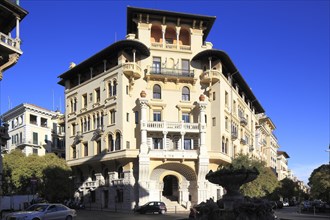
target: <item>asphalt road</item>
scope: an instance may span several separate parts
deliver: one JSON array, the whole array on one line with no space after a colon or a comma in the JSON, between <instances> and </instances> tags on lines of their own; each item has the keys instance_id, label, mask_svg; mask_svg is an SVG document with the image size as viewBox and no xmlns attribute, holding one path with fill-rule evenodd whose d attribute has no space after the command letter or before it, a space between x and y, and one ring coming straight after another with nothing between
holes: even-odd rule
<instances>
[{"instance_id":1,"label":"asphalt road","mask_svg":"<svg viewBox=\"0 0 330 220\"><path fill-rule=\"evenodd\" d=\"M150 220L148 219L157 220L179 220L188 219L189 213L182 213L176 214L172 213L168 213L164 215L154 214L145 214L123 213L119 213L107 211L99 211L81 210L77 210L77 218L74 220L108 220L112 219L125 220L132 220L130 219L139 220ZM330 220L330 213L303 213L299 213L297 207L285 207L275 211L276 216L281 220L320 220L325 219Z\"/></svg>"}]
</instances>

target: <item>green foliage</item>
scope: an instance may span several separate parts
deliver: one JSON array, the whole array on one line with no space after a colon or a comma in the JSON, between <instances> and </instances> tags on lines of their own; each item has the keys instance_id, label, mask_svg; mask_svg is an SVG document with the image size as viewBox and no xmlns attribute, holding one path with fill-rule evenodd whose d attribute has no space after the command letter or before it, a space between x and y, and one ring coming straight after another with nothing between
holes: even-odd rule
<instances>
[{"instance_id":1,"label":"green foliage","mask_svg":"<svg viewBox=\"0 0 330 220\"><path fill-rule=\"evenodd\" d=\"M273 192L278 185L279 184L275 174L274 173L270 168L266 167L266 166L265 162L252 158L247 155L240 154L232 160L232 166L235 168L240 168L243 166L246 168L251 168L255 167L259 172L260 173L258 177L254 181L247 183L242 186L241 187L241 191L245 196L256 197L263 197Z\"/></svg>"},{"instance_id":2,"label":"green foliage","mask_svg":"<svg viewBox=\"0 0 330 220\"><path fill-rule=\"evenodd\" d=\"M71 174L71 170L67 165L64 159L59 158L54 154L47 154L44 156L31 155L27 157L18 150L17 150L3 156L3 167L4 179L3 188L4 194L33 194L38 193L44 197L49 201L61 200L68 196L70 192L70 181L69 177ZM35 184L31 179L36 179Z\"/></svg>"},{"instance_id":3,"label":"green foliage","mask_svg":"<svg viewBox=\"0 0 330 220\"><path fill-rule=\"evenodd\" d=\"M311 194L312 198L316 199L320 199L324 201L330 202L330 165L328 164L324 164L314 170L310 176L308 185L311 187Z\"/></svg>"},{"instance_id":4,"label":"green foliage","mask_svg":"<svg viewBox=\"0 0 330 220\"><path fill-rule=\"evenodd\" d=\"M294 198L294 197L297 198L303 199L305 193L301 190L297 182L295 182L292 180L288 178L284 178L286 179L281 180L279 185L274 192L275 195L276 193L276 197L279 198L289 199L290 200Z\"/></svg>"}]
</instances>

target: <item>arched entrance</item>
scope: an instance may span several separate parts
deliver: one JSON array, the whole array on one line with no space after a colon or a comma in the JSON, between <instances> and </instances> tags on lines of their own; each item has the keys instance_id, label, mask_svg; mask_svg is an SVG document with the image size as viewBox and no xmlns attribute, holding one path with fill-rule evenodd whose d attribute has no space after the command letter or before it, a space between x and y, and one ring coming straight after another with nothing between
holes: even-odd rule
<instances>
[{"instance_id":1,"label":"arched entrance","mask_svg":"<svg viewBox=\"0 0 330 220\"><path fill-rule=\"evenodd\" d=\"M176 176L172 175L168 175L163 178L163 196L164 196L173 201L178 201L179 190L178 189L178 180Z\"/></svg>"}]
</instances>

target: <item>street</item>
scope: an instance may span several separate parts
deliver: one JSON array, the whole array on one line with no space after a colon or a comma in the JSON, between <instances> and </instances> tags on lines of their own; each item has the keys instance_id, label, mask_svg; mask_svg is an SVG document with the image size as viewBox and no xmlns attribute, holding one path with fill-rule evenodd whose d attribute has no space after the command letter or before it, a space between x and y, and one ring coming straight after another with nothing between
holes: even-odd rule
<instances>
[{"instance_id":1,"label":"street","mask_svg":"<svg viewBox=\"0 0 330 220\"><path fill-rule=\"evenodd\" d=\"M179 220L188 219L189 213L177 213L179 214L172 213L168 213L164 215L154 214L144 214L124 213L119 213L107 211L99 211L81 210L77 210L77 216L75 220L88 220L92 219L101 220L108 220L111 218L123 220L128 220L132 219L141 220L146 220L150 219L157 220ZM297 207L284 207L284 208L276 210L275 213L278 219L285 220L313 220L330 219L330 212L324 213L315 213L315 215L312 213L297 213Z\"/></svg>"},{"instance_id":2,"label":"street","mask_svg":"<svg viewBox=\"0 0 330 220\"><path fill-rule=\"evenodd\" d=\"M81 210L77 210L77 216L75 220L88 220L92 219L99 220L109 220L110 218L124 220L132 220L130 219L139 220L146 220L150 219L157 220L169 220L167 219L175 220L184 219L188 218L189 213L179 213L181 214L168 213L164 215L156 214L134 214L133 212L129 213L119 213L107 211L99 211Z\"/></svg>"}]
</instances>

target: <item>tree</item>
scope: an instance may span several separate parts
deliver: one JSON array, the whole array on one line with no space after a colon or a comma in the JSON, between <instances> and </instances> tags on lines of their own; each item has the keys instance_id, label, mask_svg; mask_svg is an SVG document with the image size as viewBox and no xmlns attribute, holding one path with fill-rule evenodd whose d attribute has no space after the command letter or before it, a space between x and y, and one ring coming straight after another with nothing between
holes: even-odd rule
<instances>
[{"instance_id":1,"label":"tree","mask_svg":"<svg viewBox=\"0 0 330 220\"><path fill-rule=\"evenodd\" d=\"M33 194L37 193L41 195L49 201L55 201L62 200L70 195L71 182L69 178L71 174L71 170L67 165L65 160L57 157L55 154L47 154L44 156L31 155L27 157L18 150L14 150L9 154L4 155L3 162L3 169L4 177L3 190L5 194Z\"/></svg>"},{"instance_id":2,"label":"tree","mask_svg":"<svg viewBox=\"0 0 330 220\"><path fill-rule=\"evenodd\" d=\"M273 192L278 185L279 184L275 174L274 173L270 168L266 166L265 162L261 161L258 160L243 154L240 154L232 160L232 166L235 168L240 168L243 166L246 168L251 168L255 167L259 172L260 173L258 177L253 181L245 184L241 186L241 191L244 195L252 197L263 197Z\"/></svg>"},{"instance_id":3,"label":"tree","mask_svg":"<svg viewBox=\"0 0 330 220\"><path fill-rule=\"evenodd\" d=\"M309 179L308 185L312 188L310 190L311 196L312 198L316 199L320 199L324 201L330 202L330 164L324 164L319 167L313 170Z\"/></svg>"}]
</instances>

